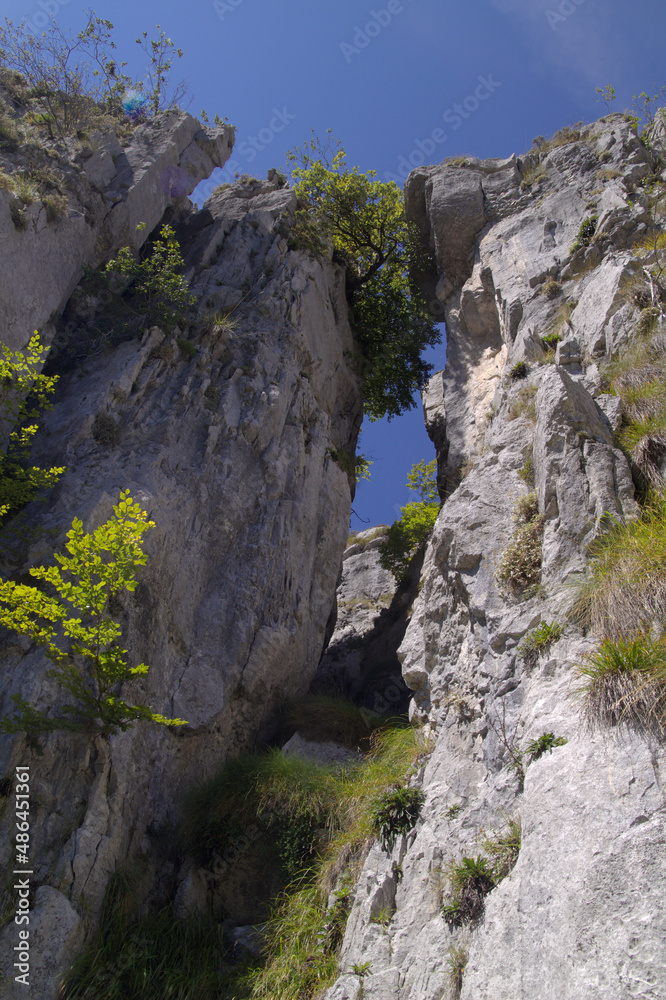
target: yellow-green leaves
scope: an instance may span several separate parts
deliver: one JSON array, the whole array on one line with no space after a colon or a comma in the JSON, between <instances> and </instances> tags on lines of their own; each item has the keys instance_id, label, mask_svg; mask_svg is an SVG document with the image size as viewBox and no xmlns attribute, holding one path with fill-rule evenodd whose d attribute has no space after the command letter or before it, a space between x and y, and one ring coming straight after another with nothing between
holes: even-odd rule
<instances>
[{"instance_id":1,"label":"yellow-green leaves","mask_svg":"<svg viewBox=\"0 0 666 1000\"><path fill-rule=\"evenodd\" d=\"M108 615L109 600L124 590L135 590L136 570L147 562L141 544L144 533L155 526L127 491L123 491L109 520L90 533L84 532L82 521L75 519L67 535L66 554L55 554L58 566L32 568L29 572L36 579L48 584L54 595L43 589L9 581L0 581L0 625L29 637L42 648L54 665L50 673L70 695L70 701L61 707L60 714L47 715L26 703L20 695L12 697L19 712L0 721L0 730L7 732L25 732L33 746L41 733L62 729L108 735L128 728L133 722L143 719L166 725L184 725L184 720L166 718L143 705L129 705L112 692L121 682L148 672L148 665L127 666L127 651L117 646L122 634L120 626Z\"/></svg>"},{"instance_id":2,"label":"yellow-green leaves","mask_svg":"<svg viewBox=\"0 0 666 1000\"><path fill-rule=\"evenodd\" d=\"M0 449L0 519L36 497L39 492L54 485L65 470L61 466L48 469L28 466L28 456L31 440L38 428L36 418L40 410L48 405L49 397L54 391L57 376L46 376L38 372L48 351L35 331L24 352L14 352L0 342L0 417L10 429L6 441Z\"/></svg>"}]
</instances>

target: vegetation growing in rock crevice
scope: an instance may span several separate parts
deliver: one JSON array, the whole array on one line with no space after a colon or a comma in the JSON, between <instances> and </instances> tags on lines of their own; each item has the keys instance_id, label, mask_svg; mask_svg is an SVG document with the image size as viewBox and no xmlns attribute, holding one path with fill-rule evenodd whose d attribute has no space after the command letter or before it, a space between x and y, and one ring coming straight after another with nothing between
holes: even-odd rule
<instances>
[{"instance_id":1,"label":"vegetation growing in rock crevice","mask_svg":"<svg viewBox=\"0 0 666 1000\"><path fill-rule=\"evenodd\" d=\"M340 143L329 139L327 145L314 138L301 149L289 153L299 204L290 237L295 246L319 257L326 256L332 246L334 259L346 267L351 326L360 350L356 361L362 378L365 413L372 419L396 416L414 406L413 393L423 387L433 368L420 357L424 347L440 343L441 335L427 315L424 301L409 275L422 264L418 238L405 220L402 194L396 184L377 181L373 170L363 175L356 166L350 170Z\"/></svg>"},{"instance_id":2,"label":"vegetation growing in rock crevice","mask_svg":"<svg viewBox=\"0 0 666 1000\"><path fill-rule=\"evenodd\" d=\"M123 590L133 591L136 586L136 571L147 562L141 546L142 535L155 525L126 492L122 493L111 518L92 533L84 533L82 521L75 519L67 536L66 555L54 553L58 566L30 568L31 577L47 583L57 596L50 596L44 589L0 579L0 626L30 637L54 664L48 675L58 681L71 700L54 713L36 708L19 694L12 696L17 710L13 717L5 716L0 721L0 731L25 734L30 744L40 753L39 737L57 730L107 736L125 730L136 721L147 720L166 725L184 725L182 720L165 718L144 705L130 705L117 696L118 684L148 672L147 664L128 667L127 651L120 648L121 628L109 615L109 604Z\"/></svg>"},{"instance_id":3,"label":"vegetation growing in rock crevice","mask_svg":"<svg viewBox=\"0 0 666 1000\"><path fill-rule=\"evenodd\" d=\"M57 376L47 376L38 372L48 351L41 343L36 331L24 352L13 352L4 345L0 345L0 378L2 382L2 392L0 398L0 414L5 425L6 441L0 449L0 521L55 484L65 470L61 467L45 469L30 465L29 453L31 441L38 428L37 418L49 404L49 399L55 388Z\"/></svg>"},{"instance_id":4,"label":"vegetation growing in rock crevice","mask_svg":"<svg viewBox=\"0 0 666 1000\"><path fill-rule=\"evenodd\" d=\"M123 72L126 63L117 59L112 22L88 10L86 24L75 36L67 31L53 18L44 32L35 32L27 18L17 24L6 17L0 28L0 82L21 113L13 126L18 140L38 141L41 134L52 140L62 140L70 136L86 137L86 130L112 128L122 131L145 119L147 114L178 107L185 96L187 88L182 82L170 89L169 78L174 61L183 55L157 25L157 39L149 39L145 31L137 40L148 56L148 87ZM14 121L13 116L5 111L4 120Z\"/></svg>"},{"instance_id":5,"label":"vegetation growing in rock crevice","mask_svg":"<svg viewBox=\"0 0 666 1000\"><path fill-rule=\"evenodd\" d=\"M537 495L534 491L523 497L517 502L514 515L516 526L512 540L502 555L496 574L497 578L508 590L514 596L528 597L536 591L541 581L542 544L543 538L543 516L539 513Z\"/></svg>"},{"instance_id":6,"label":"vegetation growing in rock crevice","mask_svg":"<svg viewBox=\"0 0 666 1000\"><path fill-rule=\"evenodd\" d=\"M380 562L383 568L391 572L399 583L408 579L410 563L417 551L429 538L440 510L436 480L436 460L427 463L423 460L412 467L406 485L421 497L420 501L410 502L401 508L401 516L390 528L380 548Z\"/></svg>"},{"instance_id":7,"label":"vegetation growing in rock crevice","mask_svg":"<svg viewBox=\"0 0 666 1000\"><path fill-rule=\"evenodd\" d=\"M228 846L231 829L265 838L266 843L296 845L305 825L317 822L316 839L299 858L294 854L285 877L296 876L275 901L264 930L264 959L235 964L218 922L209 917L186 921L177 919L171 907L147 917L134 878L124 879L125 890L119 895L113 879L100 931L73 968L64 992L66 1000L84 997L88 1000L139 1000L146 996L172 996L178 1000L229 1000L241 996L254 1000L301 1000L318 994L333 983L338 972L338 955L352 901L352 888L376 829L377 802L388 787L404 783L426 748L417 731L404 725L376 732L368 755L352 767L328 767L275 752L249 754L228 762L216 776L193 792L187 804L181 834L183 846L210 860L216 847Z\"/></svg>"}]
</instances>

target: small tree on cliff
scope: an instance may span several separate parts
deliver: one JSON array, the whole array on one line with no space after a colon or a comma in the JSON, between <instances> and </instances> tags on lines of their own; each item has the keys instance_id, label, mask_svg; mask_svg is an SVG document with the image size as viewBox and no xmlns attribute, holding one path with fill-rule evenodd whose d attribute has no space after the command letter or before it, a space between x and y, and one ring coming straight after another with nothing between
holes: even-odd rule
<instances>
[{"instance_id":1,"label":"small tree on cliff","mask_svg":"<svg viewBox=\"0 0 666 1000\"><path fill-rule=\"evenodd\" d=\"M165 718L144 705L129 705L113 692L120 683L147 672L149 665L127 666L127 651L118 646L122 628L109 616L109 602L123 590L133 591L136 586L136 570L147 561L141 547L141 536L154 525L126 491L122 493L110 519L91 533L84 533L81 520L75 519L67 536L67 555L54 554L58 566L30 568L31 577L50 585L58 596L52 596L43 588L0 579L0 625L29 637L41 647L54 666L49 672L71 696L71 703L65 704L59 714L48 715L25 701L21 695L12 696L18 712L11 718L6 715L0 722L0 732L25 732L32 747L39 748L38 737L53 730L67 730L107 736L126 729L137 720L148 720L164 725L184 725L183 720Z\"/></svg>"},{"instance_id":2,"label":"small tree on cliff","mask_svg":"<svg viewBox=\"0 0 666 1000\"><path fill-rule=\"evenodd\" d=\"M396 416L414 406L413 393L424 385L433 368L420 357L424 347L440 343L441 335L427 314L424 301L410 277L410 270L419 264L418 242L405 218L402 195L396 184L377 181L374 170L364 174L356 167L350 170L346 164L346 155L338 140L312 138L302 149L288 153L299 203L293 233L297 246L321 257L332 246L335 260L346 267L350 322L360 349L359 366L363 378L365 412L373 419Z\"/></svg>"},{"instance_id":3,"label":"small tree on cliff","mask_svg":"<svg viewBox=\"0 0 666 1000\"><path fill-rule=\"evenodd\" d=\"M409 565L418 548L426 542L432 531L440 509L436 481L436 459L428 463L422 461L412 467L406 486L420 496L420 500L407 503L401 510L401 517L394 522L380 548L380 562L383 568L391 572L399 583L404 581L408 575Z\"/></svg>"}]
</instances>

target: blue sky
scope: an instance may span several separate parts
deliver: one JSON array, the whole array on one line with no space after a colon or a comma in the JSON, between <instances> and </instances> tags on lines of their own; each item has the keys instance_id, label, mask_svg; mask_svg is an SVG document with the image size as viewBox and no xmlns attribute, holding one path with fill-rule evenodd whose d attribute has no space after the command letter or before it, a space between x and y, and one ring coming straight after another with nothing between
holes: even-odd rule
<instances>
[{"instance_id":1,"label":"blue sky","mask_svg":"<svg viewBox=\"0 0 666 1000\"><path fill-rule=\"evenodd\" d=\"M613 84L617 92L616 110L631 106L633 93L658 87L666 81L666 5L663 0L375 0L337 0L330 2L283 0L192 0L187 4L150 0L90 0L97 13L113 21L120 56L130 60L130 69L140 77L145 70L135 37L159 23L184 53L176 70L191 83L191 112L225 115L237 128L237 146L230 165L202 186L201 196L237 171L263 177L270 166L284 167L284 151L329 128L342 139L351 165L376 170L380 179L403 177L409 163L436 162L450 155L503 156L526 151L537 134L549 135L564 125L599 117L605 109L596 99L595 87ZM420 406L398 420L364 425L359 449L374 460L371 482L359 484L351 527L393 521L410 496L404 485L412 463L435 456L424 429ZM52 0L4 1L0 13L17 20L27 17L37 28L49 12L65 27L80 28L83 4ZM439 369L445 362L444 347L429 351L429 360Z\"/></svg>"}]
</instances>

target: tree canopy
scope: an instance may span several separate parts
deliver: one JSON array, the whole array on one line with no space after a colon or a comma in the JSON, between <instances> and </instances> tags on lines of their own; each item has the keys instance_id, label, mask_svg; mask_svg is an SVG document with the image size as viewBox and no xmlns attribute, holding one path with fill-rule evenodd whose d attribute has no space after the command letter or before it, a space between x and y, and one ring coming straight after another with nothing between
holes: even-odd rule
<instances>
[{"instance_id":1,"label":"tree canopy","mask_svg":"<svg viewBox=\"0 0 666 1000\"><path fill-rule=\"evenodd\" d=\"M320 257L333 248L333 259L346 267L350 322L359 347L359 368L363 378L365 412L373 420L398 415L414 406L413 393L422 388L433 368L420 357L424 347L440 343L441 335L428 315L423 298L410 277L410 272L419 262L419 243L405 217L401 191L395 183L377 181L375 171L361 172L358 167L347 168L345 153L337 140L328 139L325 143L314 137L301 149L288 153L299 201L293 233L298 246Z\"/></svg>"}]
</instances>

